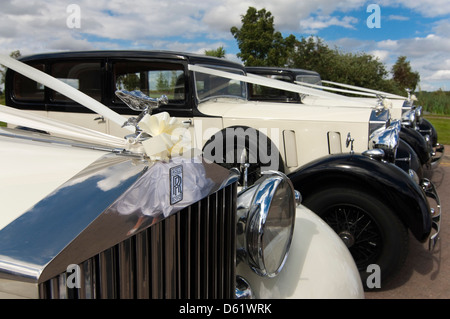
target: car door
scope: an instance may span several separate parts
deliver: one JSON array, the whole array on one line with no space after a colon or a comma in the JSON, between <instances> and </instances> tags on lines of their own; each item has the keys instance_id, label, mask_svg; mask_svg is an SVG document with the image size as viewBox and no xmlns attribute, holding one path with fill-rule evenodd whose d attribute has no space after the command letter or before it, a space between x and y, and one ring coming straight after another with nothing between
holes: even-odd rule
<instances>
[{"instance_id":1,"label":"car door","mask_svg":"<svg viewBox=\"0 0 450 319\"><path fill-rule=\"evenodd\" d=\"M54 61L50 64L50 74L54 77L68 84L93 98L99 102L103 102L102 94L105 86L104 82L104 62L99 59L85 60L87 59L70 59ZM105 118L74 102L65 96L50 89L49 98L50 102L47 105L47 116L54 119L60 120L91 129L105 133L108 132L107 122Z\"/></svg>"}]
</instances>

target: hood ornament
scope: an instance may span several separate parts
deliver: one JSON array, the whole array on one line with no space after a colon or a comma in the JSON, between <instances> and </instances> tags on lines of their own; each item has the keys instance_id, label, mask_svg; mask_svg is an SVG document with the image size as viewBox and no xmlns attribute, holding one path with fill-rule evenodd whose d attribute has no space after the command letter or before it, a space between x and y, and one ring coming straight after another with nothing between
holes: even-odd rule
<instances>
[{"instance_id":1,"label":"hood ornament","mask_svg":"<svg viewBox=\"0 0 450 319\"><path fill-rule=\"evenodd\" d=\"M353 147L354 140L351 136L351 133L349 132L346 139L346 147L348 148L350 145L350 154L354 154L354 145Z\"/></svg>"},{"instance_id":2,"label":"hood ornament","mask_svg":"<svg viewBox=\"0 0 450 319\"><path fill-rule=\"evenodd\" d=\"M154 161L163 161L168 160L174 156L192 157L197 156L202 152L193 147L188 129L189 125L172 116L167 112L162 112L152 115L153 110L158 108L162 105L168 104L168 97L164 95L157 99L149 97L140 91L133 91L119 90L114 93L133 110L142 112L138 116L129 118L122 126L135 126L135 133L124 137L130 144L142 146L148 158Z\"/></svg>"},{"instance_id":3,"label":"hood ornament","mask_svg":"<svg viewBox=\"0 0 450 319\"><path fill-rule=\"evenodd\" d=\"M132 126L136 127L136 132L142 132L138 125L139 123L146 114L151 115L154 109L160 108L159 106L168 104L168 97L165 95L163 95L159 98L152 98L137 90L133 91L121 90L117 90L115 93L117 97L121 99L130 109L142 112L136 117L132 117L127 120L121 127Z\"/></svg>"}]
</instances>

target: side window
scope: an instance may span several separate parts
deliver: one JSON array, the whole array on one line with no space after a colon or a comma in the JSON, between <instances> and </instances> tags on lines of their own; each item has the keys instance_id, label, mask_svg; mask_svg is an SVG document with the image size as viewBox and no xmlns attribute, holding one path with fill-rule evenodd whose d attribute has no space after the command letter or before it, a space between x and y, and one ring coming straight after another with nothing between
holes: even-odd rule
<instances>
[{"instance_id":1,"label":"side window","mask_svg":"<svg viewBox=\"0 0 450 319\"><path fill-rule=\"evenodd\" d=\"M102 70L100 62L58 62L51 65L51 75L56 78L68 84L93 98L98 101L101 101L102 92L101 88L102 78ZM58 92L52 91L52 100L61 102L66 101L72 101L68 98Z\"/></svg>"},{"instance_id":2,"label":"side window","mask_svg":"<svg viewBox=\"0 0 450 319\"><path fill-rule=\"evenodd\" d=\"M196 72L195 75L195 88L198 100L203 101L214 98L224 97L245 99L247 96L247 88L246 83L238 80L225 78L224 77ZM205 66L219 70L237 74L238 75L243 75L244 71L237 69L227 68L205 65Z\"/></svg>"},{"instance_id":3,"label":"side window","mask_svg":"<svg viewBox=\"0 0 450 319\"><path fill-rule=\"evenodd\" d=\"M44 101L44 87L43 85L28 78L18 73L15 73L13 79L13 95L16 100L25 101ZM41 71L44 71L44 64L38 64L34 65L30 65Z\"/></svg>"},{"instance_id":4,"label":"side window","mask_svg":"<svg viewBox=\"0 0 450 319\"><path fill-rule=\"evenodd\" d=\"M153 98L158 98L164 94L169 98L169 103L174 104L179 104L184 103L185 97L185 82L183 65L177 64L133 61L117 62L113 64L114 89L119 90L125 90L129 91L138 90ZM120 100L114 96L114 102L120 103Z\"/></svg>"},{"instance_id":5,"label":"side window","mask_svg":"<svg viewBox=\"0 0 450 319\"><path fill-rule=\"evenodd\" d=\"M255 100L276 100L295 101L299 100L298 94L294 92L286 91L269 87L253 84L251 84L249 91L250 99ZM287 82L289 83L293 80L289 76L279 75L266 75L267 78L269 78Z\"/></svg>"}]
</instances>

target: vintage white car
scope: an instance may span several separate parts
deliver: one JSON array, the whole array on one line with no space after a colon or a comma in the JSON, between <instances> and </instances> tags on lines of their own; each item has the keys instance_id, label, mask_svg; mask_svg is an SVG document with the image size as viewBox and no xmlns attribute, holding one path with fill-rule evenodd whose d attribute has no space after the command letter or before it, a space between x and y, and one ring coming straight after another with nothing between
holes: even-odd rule
<instances>
[{"instance_id":1,"label":"vintage white car","mask_svg":"<svg viewBox=\"0 0 450 319\"><path fill-rule=\"evenodd\" d=\"M166 136L177 137L176 129L184 128L180 120L166 116L167 122L158 122L158 118L147 113L161 101L123 94L123 98L132 104L136 101L142 108L142 116L134 123L146 129L130 133L125 139L0 105L0 120L16 128L0 127L0 200L2 207L0 218L0 298L78 299L135 298L364 298L364 292L359 273L349 251L333 230L316 215L300 204L299 197L288 178L280 172L266 172L253 186L238 190L239 173L204 160L201 155L182 154L152 161L153 156L163 156L168 149L155 149ZM0 57L1 62L51 87L97 111L110 120L119 120L121 116L70 86L7 57ZM161 131L149 136L151 130Z\"/></svg>"},{"instance_id":2,"label":"vintage white car","mask_svg":"<svg viewBox=\"0 0 450 319\"><path fill-rule=\"evenodd\" d=\"M95 110L87 111L83 102L75 102L48 85L39 83L10 68L6 75L5 92L7 105L52 119L60 119L118 137L126 136L139 118L139 112L133 112L125 105L123 92L139 92L144 100L148 97L155 98L165 95L165 103L151 111L160 122L165 122L164 113L177 118L186 126L180 139L187 138L193 148L201 151L206 159L228 168L238 168L241 172L240 185L251 185L267 170L279 171L288 175L295 188L302 194L304 205L323 218L346 244L355 260L365 285L368 265L376 264L380 267L382 280L389 278L402 267L408 251L408 229L420 242L429 241L432 248L439 237L440 211L439 198L431 182L418 176L410 166L402 169L394 165L399 146L400 122L391 120L388 109L373 109L349 99L341 98L336 102L340 107L328 106L281 104L248 100L247 82L333 100L336 94L255 76L247 76L243 65L222 59L178 52L152 51L90 51L42 54L21 58L22 62L61 80L107 106L111 112L134 117L124 124L123 118L107 117ZM166 136L155 149L161 149L175 142ZM155 159L164 159L168 154L150 155Z\"/></svg>"},{"instance_id":3,"label":"vintage white car","mask_svg":"<svg viewBox=\"0 0 450 319\"><path fill-rule=\"evenodd\" d=\"M399 138L408 145L400 148L410 147L414 152L409 151L409 156L417 159L422 167L427 170L436 167L442 159L444 152L444 146L439 143L437 133L434 127L427 119L423 118L423 111L421 106L415 105L417 98L408 91L408 97L401 96L381 91L364 88L336 82L322 80L320 74L314 71L299 69L271 67L246 67L246 71L249 73L298 84L310 88L314 88L336 93L335 99L339 99L341 93L353 97L354 102L373 108L386 106L389 110L392 119L401 119L402 127ZM257 85L249 84L249 95L251 100L301 103L316 105L320 104L332 106L335 102L318 96L297 94L287 91L263 88ZM416 167L417 174L421 175L421 169ZM404 153L398 158L404 158Z\"/></svg>"}]
</instances>

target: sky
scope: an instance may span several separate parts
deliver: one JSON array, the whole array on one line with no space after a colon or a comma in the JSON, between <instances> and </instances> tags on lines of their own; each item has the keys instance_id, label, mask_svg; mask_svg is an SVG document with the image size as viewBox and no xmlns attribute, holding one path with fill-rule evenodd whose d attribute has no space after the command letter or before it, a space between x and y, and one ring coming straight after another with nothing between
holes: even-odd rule
<instances>
[{"instance_id":1,"label":"sky","mask_svg":"<svg viewBox=\"0 0 450 319\"><path fill-rule=\"evenodd\" d=\"M374 1L352 0L271 0L164 0L108 0L78 0L59 1L53 0L0 0L0 54L7 54L18 49L23 56L36 53L75 50L105 50L109 49L170 50L199 53L223 46L230 60L239 61L235 54L240 51L230 31L231 26L241 27L241 16L245 14L249 6L270 11L274 17L275 29L285 36L292 34L298 38L313 36L320 37L328 46L345 52L373 54L390 69L400 55L406 56L413 70L419 72L421 79L419 86L421 90L432 91L440 89L450 90L450 0L388 0Z\"/></svg>"}]
</instances>

